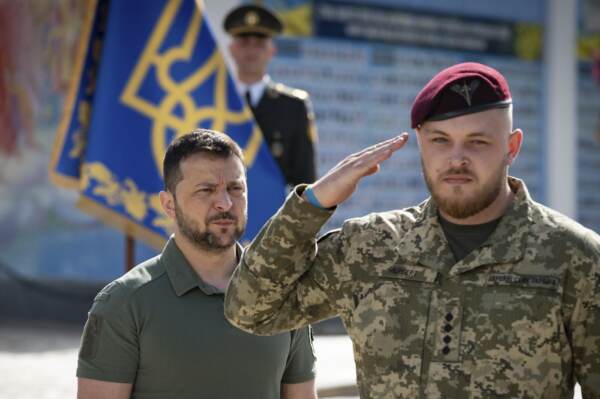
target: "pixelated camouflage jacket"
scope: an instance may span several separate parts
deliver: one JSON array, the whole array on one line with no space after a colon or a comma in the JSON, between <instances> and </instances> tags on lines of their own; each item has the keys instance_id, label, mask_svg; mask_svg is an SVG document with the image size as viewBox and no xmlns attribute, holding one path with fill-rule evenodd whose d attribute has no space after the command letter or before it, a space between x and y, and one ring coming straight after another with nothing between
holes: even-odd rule
<instances>
[{"instance_id":1,"label":"pixelated camouflage jacket","mask_svg":"<svg viewBox=\"0 0 600 399\"><path fill-rule=\"evenodd\" d=\"M513 204L487 241L459 262L455 261L437 219L437 208L432 199L408 209L374 214L346 221L341 229L327 234L318 241L314 237L333 211L314 208L299 196L304 187L298 187L275 216L268 222L244 254L227 291L225 309L226 317L241 329L258 334L271 334L339 315L353 342L360 398L572 398L575 379L581 384L584 399L600 398L600 236L562 215L531 200L524 183L511 177L509 181L516 194Z\"/></svg>"}]
</instances>

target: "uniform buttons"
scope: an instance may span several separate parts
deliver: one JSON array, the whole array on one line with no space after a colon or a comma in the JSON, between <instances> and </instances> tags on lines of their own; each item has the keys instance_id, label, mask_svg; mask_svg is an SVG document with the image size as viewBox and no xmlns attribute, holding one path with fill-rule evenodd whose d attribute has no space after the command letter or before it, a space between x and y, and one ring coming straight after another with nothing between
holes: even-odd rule
<instances>
[{"instance_id":1,"label":"uniform buttons","mask_svg":"<svg viewBox=\"0 0 600 399\"><path fill-rule=\"evenodd\" d=\"M448 322L452 321L453 319L454 318L452 313L447 313L445 317Z\"/></svg>"},{"instance_id":2,"label":"uniform buttons","mask_svg":"<svg viewBox=\"0 0 600 399\"><path fill-rule=\"evenodd\" d=\"M443 329L445 332L449 332L452 331L453 327L451 325L447 324L446 324Z\"/></svg>"},{"instance_id":3,"label":"uniform buttons","mask_svg":"<svg viewBox=\"0 0 600 399\"><path fill-rule=\"evenodd\" d=\"M276 141L272 143L271 148L272 155L277 158L279 158L283 155L284 151L284 148L282 143L278 141Z\"/></svg>"},{"instance_id":4,"label":"uniform buttons","mask_svg":"<svg viewBox=\"0 0 600 399\"><path fill-rule=\"evenodd\" d=\"M447 346L445 346L442 350L442 352L445 356L446 355L450 352L450 348Z\"/></svg>"},{"instance_id":5,"label":"uniform buttons","mask_svg":"<svg viewBox=\"0 0 600 399\"><path fill-rule=\"evenodd\" d=\"M447 344L449 344L451 342L452 338L450 336L446 335L445 337L444 335L443 341Z\"/></svg>"}]
</instances>

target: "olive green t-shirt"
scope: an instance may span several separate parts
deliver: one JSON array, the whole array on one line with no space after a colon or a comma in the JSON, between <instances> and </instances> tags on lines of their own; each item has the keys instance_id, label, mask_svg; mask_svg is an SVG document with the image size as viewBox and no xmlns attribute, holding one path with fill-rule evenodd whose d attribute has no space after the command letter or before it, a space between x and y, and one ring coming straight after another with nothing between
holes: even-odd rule
<instances>
[{"instance_id":1,"label":"olive green t-shirt","mask_svg":"<svg viewBox=\"0 0 600 399\"><path fill-rule=\"evenodd\" d=\"M315 369L310 330L306 329L269 336L257 336L246 333L230 325L223 316L223 293L202 281L189 265L172 238L160 255L141 264L125 275L107 286L96 296L84 330L78 361L77 376L92 379L133 384L132 398L232 398L280 399L280 384L305 382L314 378Z\"/></svg>"}]
</instances>

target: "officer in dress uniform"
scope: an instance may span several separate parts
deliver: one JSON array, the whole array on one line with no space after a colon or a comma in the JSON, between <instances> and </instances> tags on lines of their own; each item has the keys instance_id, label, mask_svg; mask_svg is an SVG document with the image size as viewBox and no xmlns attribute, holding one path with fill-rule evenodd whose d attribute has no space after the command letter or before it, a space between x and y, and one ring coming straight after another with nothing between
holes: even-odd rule
<instances>
[{"instance_id":1,"label":"officer in dress uniform","mask_svg":"<svg viewBox=\"0 0 600 399\"><path fill-rule=\"evenodd\" d=\"M238 87L249 105L268 145L283 174L289 188L301 183L311 183L316 179L315 150L317 139L314 116L309 97L306 91L289 87L281 83L273 81L267 73L268 63L277 50L272 38L283 30L283 24L275 13L263 6L255 5L242 5L231 10L224 20L224 30L233 37L229 49L237 66Z\"/></svg>"}]
</instances>

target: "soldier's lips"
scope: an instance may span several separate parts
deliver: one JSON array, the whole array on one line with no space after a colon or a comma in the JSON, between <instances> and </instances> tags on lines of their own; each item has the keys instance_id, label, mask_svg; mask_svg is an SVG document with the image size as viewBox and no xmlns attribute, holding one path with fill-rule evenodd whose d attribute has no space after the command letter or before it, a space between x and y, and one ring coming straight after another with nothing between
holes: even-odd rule
<instances>
[{"instance_id":1,"label":"soldier's lips","mask_svg":"<svg viewBox=\"0 0 600 399\"><path fill-rule=\"evenodd\" d=\"M211 223L220 226L227 226L234 225L235 223L235 221L231 219L219 219L217 220L211 221Z\"/></svg>"},{"instance_id":2,"label":"soldier's lips","mask_svg":"<svg viewBox=\"0 0 600 399\"><path fill-rule=\"evenodd\" d=\"M472 178L466 175L448 175L450 176L446 176L441 180L444 182L451 185L461 185L470 183L474 180Z\"/></svg>"}]
</instances>

